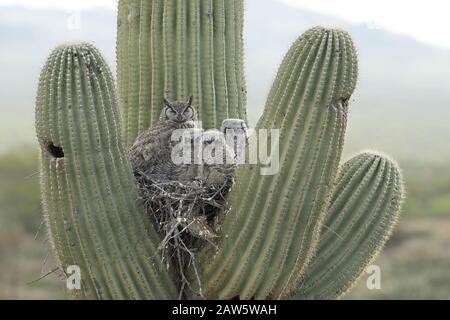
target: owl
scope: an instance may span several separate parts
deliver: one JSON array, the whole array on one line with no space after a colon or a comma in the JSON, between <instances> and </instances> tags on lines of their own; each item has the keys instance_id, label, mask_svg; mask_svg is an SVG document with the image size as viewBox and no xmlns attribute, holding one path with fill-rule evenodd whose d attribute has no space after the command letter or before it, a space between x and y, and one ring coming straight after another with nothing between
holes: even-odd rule
<instances>
[{"instance_id":1,"label":"owl","mask_svg":"<svg viewBox=\"0 0 450 320\"><path fill-rule=\"evenodd\" d=\"M129 151L128 156L132 166L135 175L144 175L149 179L161 181L167 180L171 180L176 173L177 166L172 160L172 149L173 145L172 136L175 130L195 128L197 120L196 112L193 106L193 98L192 96L186 101L171 102L164 98L164 107L162 111L158 122L150 128L142 132L137 138L135 142Z\"/></svg>"},{"instance_id":2,"label":"owl","mask_svg":"<svg viewBox=\"0 0 450 320\"><path fill-rule=\"evenodd\" d=\"M199 154L197 156L199 160L196 165L195 161L191 161L191 163L182 165L176 168L177 176L180 181L192 181L196 180L202 182L204 186L218 188L231 185L235 175L236 165L236 158L233 148L227 144L223 133L218 130L214 130L201 131L201 134L194 134L191 141L185 143L192 143L191 150L196 150Z\"/></svg>"},{"instance_id":3,"label":"owl","mask_svg":"<svg viewBox=\"0 0 450 320\"><path fill-rule=\"evenodd\" d=\"M186 101L171 102L164 98L164 106L158 122L153 126L140 134L129 151L129 158L135 175L140 175L154 181L170 181L191 182L195 180L200 180L207 186L219 187L232 182L236 165L236 146L228 146L224 133L231 130L239 131L246 135L245 121L237 119L230 119L224 120L220 131L216 130L204 131L196 126L197 120L197 115L193 105L193 96ZM173 138L174 131L180 129L192 134L192 139L184 142L191 145L192 153L199 152L200 161L195 161L193 157L186 163L180 164L173 161L173 149L177 142Z\"/></svg>"},{"instance_id":4,"label":"owl","mask_svg":"<svg viewBox=\"0 0 450 320\"><path fill-rule=\"evenodd\" d=\"M202 193L195 196L209 200L205 202L193 203L185 202L186 207L180 209L180 201L175 201L173 212L177 212L177 216L166 216L160 217L160 223L165 226L168 222L169 230L174 230L171 224L179 225L194 237L210 240L216 237L215 233L211 225L211 218L215 218L217 202L223 202L233 182L236 168L236 157L233 146L228 145L223 132L238 129L245 133L245 123L241 120L225 120L222 126L222 132L218 130L212 130L204 131L197 127L197 115L193 105L193 96L186 101L171 102L164 98L164 106L158 122L153 126L140 134L131 148L128 155L135 175L142 188L149 188L153 190L152 184L157 184L161 182L166 185L176 186L182 190L192 188L197 190L201 187ZM186 150L190 150L187 163L179 163L174 160L174 149L181 146L182 153ZM184 133L180 141L174 139L175 130L180 130ZM148 209L155 212L160 210ZM172 198L165 201L172 202ZM195 161L196 156L199 161Z\"/></svg>"}]
</instances>

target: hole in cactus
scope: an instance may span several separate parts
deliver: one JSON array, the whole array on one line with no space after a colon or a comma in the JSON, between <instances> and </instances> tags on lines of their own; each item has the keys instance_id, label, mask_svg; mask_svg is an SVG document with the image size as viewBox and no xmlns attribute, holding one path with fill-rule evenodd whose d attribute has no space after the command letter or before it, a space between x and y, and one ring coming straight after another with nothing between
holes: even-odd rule
<instances>
[{"instance_id":1,"label":"hole in cactus","mask_svg":"<svg viewBox=\"0 0 450 320\"><path fill-rule=\"evenodd\" d=\"M50 142L47 146L47 150L51 155L54 158L64 158L64 153L62 148L58 146L55 146L53 142Z\"/></svg>"}]
</instances>

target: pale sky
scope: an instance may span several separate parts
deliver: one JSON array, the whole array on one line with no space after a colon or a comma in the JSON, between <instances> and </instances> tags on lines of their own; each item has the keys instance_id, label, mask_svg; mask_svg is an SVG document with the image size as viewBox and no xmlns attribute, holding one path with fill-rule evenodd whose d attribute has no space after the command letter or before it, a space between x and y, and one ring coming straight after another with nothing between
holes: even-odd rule
<instances>
[{"instance_id":1,"label":"pale sky","mask_svg":"<svg viewBox=\"0 0 450 320\"><path fill-rule=\"evenodd\" d=\"M408 35L413 37L420 41L434 45L450 48L450 21L448 17L450 10L450 1L446 0L333 0L276 0L291 6L309 10L342 19L350 23L365 24L371 27L383 28L388 31ZM99 7L115 9L117 5L116 0L0 0L0 6L13 5L23 5L34 8L57 8L71 10Z\"/></svg>"},{"instance_id":2,"label":"pale sky","mask_svg":"<svg viewBox=\"0 0 450 320\"><path fill-rule=\"evenodd\" d=\"M450 1L446 0L278 0L280 1L299 8L305 9L340 18L351 23L366 24L372 27L378 27L392 32L409 35L423 42L439 46L450 48Z\"/></svg>"},{"instance_id":3,"label":"pale sky","mask_svg":"<svg viewBox=\"0 0 450 320\"><path fill-rule=\"evenodd\" d=\"M94 8L98 7L103 8L116 9L117 5L117 0L0 0L0 6L8 6L13 5L24 6L32 8L54 8L72 10Z\"/></svg>"}]
</instances>

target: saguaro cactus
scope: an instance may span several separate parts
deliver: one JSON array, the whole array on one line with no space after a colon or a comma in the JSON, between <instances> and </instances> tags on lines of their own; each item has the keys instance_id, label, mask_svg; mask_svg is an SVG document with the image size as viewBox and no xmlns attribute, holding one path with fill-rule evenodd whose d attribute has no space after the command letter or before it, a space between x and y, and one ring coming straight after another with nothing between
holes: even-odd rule
<instances>
[{"instance_id":1,"label":"saguaro cactus","mask_svg":"<svg viewBox=\"0 0 450 320\"><path fill-rule=\"evenodd\" d=\"M82 296L87 298L110 299L139 298L176 298L177 294L174 280L165 268L160 268L158 246L159 238L136 200L138 196L130 166L125 159L125 153L121 142L119 120L112 77L107 65L95 48L88 44L64 45L54 50L43 69L38 90L36 117L36 129L41 148L41 183L46 222L62 269L66 270L71 264L81 267Z\"/></svg>"},{"instance_id":2,"label":"saguaro cactus","mask_svg":"<svg viewBox=\"0 0 450 320\"><path fill-rule=\"evenodd\" d=\"M131 145L139 132L145 129L158 120L162 105L161 100L164 95L173 100L183 100L190 94L194 94L196 107L200 114L204 129L219 128L223 120L229 118L246 119L245 107L246 101L243 56L243 0L124 0L120 0L118 14L117 60L119 104L122 111L124 134L127 145Z\"/></svg>"},{"instance_id":3,"label":"saguaro cactus","mask_svg":"<svg viewBox=\"0 0 450 320\"><path fill-rule=\"evenodd\" d=\"M316 255L308 269L305 276L293 297L304 299L334 299L343 295L353 284L382 248L389 237L398 218L400 205L402 200L403 188L400 170L394 161L379 154L370 152L363 152L348 160L341 168L337 184L332 197L332 204L324 224L323 230Z\"/></svg>"},{"instance_id":4,"label":"saguaro cactus","mask_svg":"<svg viewBox=\"0 0 450 320\"><path fill-rule=\"evenodd\" d=\"M284 59L268 99L264 113L256 129L280 129L280 170L276 175L264 176L260 174L260 167L245 167L239 171L236 185L230 197L231 210L225 220L218 255L213 250L204 255L204 294L215 298L228 299L237 296L244 299L280 298L298 283L314 251L341 155L346 124L347 102L355 86L357 74L356 52L348 34L342 31L320 28L315 28L308 31L295 42Z\"/></svg>"},{"instance_id":5,"label":"saguaro cactus","mask_svg":"<svg viewBox=\"0 0 450 320\"><path fill-rule=\"evenodd\" d=\"M63 45L54 51L45 65L39 83L36 112L36 128L41 150L41 187L47 227L61 268L76 265L81 268L82 291L74 291L76 298L103 299L170 299L179 297L180 282L170 265L161 267L160 237L142 207L123 143L130 145L140 131L154 122L162 106L162 98L180 99L194 93L204 127L218 127L223 119L230 117L245 118L245 91L242 47L243 0L120 0L119 5L117 50L119 100L122 113L123 131L116 101L114 85L108 66L95 48L88 44ZM193 290L186 292L186 297L279 299L291 297L304 298L335 298L348 289L385 242L396 220L403 191L397 167L389 160L375 154L364 153L344 164L336 183L346 127L348 102L357 81L357 55L349 34L341 30L317 27L309 30L294 43L282 63L257 129L279 129L279 171L267 176L261 176L262 165L245 165L240 167L228 200L229 210L222 213L220 236L216 247L206 243L197 255L198 269L188 270ZM340 242L331 238L339 233Z\"/></svg>"}]
</instances>

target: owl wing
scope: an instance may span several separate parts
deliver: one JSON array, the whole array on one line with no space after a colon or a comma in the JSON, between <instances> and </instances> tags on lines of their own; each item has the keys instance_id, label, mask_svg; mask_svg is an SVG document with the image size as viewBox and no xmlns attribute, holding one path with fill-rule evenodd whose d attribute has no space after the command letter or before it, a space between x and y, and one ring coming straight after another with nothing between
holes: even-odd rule
<instances>
[{"instance_id":1,"label":"owl wing","mask_svg":"<svg viewBox=\"0 0 450 320\"><path fill-rule=\"evenodd\" d=\"M129 152L129 158L133 168L134 172L139 172L147 174L155 174L168 172L172 163L171 158L171 150L170 143L171 135L173 130L162 123L157 123L156 125L146 130L139 135Z\"/></svg>"}]
</instances>

